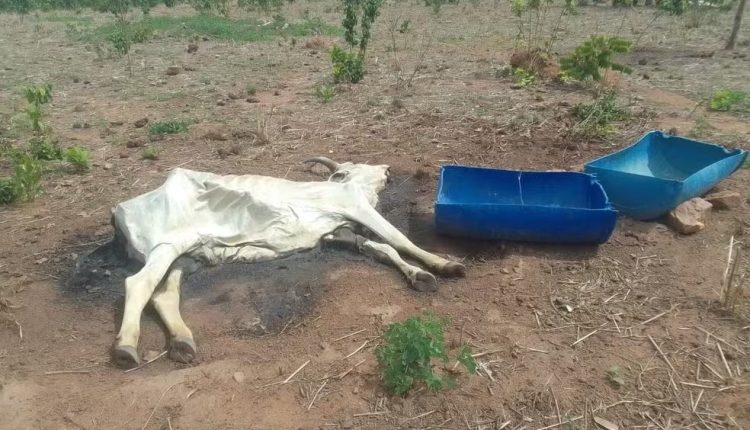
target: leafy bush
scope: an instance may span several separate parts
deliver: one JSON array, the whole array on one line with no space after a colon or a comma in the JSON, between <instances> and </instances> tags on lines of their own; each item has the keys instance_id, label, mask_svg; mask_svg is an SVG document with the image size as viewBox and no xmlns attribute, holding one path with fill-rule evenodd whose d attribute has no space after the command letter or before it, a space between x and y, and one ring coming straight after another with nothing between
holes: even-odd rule
<instances>
[{"instance_id":1,"label":"leafy bush","mask_svg":"<svg viewBox=\"0 0 750 430\"><path fill-rule=\"evenodd\" d=\"M613 37L592 35L589 39L578 46L570 56L561 59L561 70L567 76L579 80L584 80L590 78L596 81L602 81L601 69L610 69L630 74L632 70L627 66L613 62L613 55L620 53L625 53L629 52L632 46L632 42L618 37Z\"/></svg>"},{"instance_id":2,"label":"leafy bush","mask_svg":"<svg viewBox=\"0 0 750 430\"><path fill-rule=\"evenodd\" d=\"M446 318L439 317L431 312L425 312L420 316L414 316L401 323L391 323L383 336L383 342L376 350L376 356L383 369L383 377L385 388L396 395L405 395L415 383L422 381L431 390L435 391L455 385L455 381L451 376L435 373L432 360L437 359L445 363L449 362L449 358L445 350L443 328L447 322ZM456 358L470 373L475 373L476 365L468 346L464 346Z\"/></svg>"},{"instance_id":3,"label":"leafy bush","mask_svg":"<svg viewBox=\"0 0 750 430\"><path fill-rule=\"evenodd\" d=\"M71 164L75 169L76 171L80 173L88 171L90 167L89 164L89 151L82 147L71 147L66 150L64 154L65 160Z\"/></svg>"},{"instance_id":4,"label":"leafy bush","mask_svg":"<svg viewBox=\"0 0 750 430\"><path fill-rule=\"evenodd\" d=\"M17 199L24 201L30 201L40 194L41 190L40 183L43 172L43 167L41 163L30 155L25 153L17 153L13 155L14 167L14 177L13 181L15 185Z\"/></svg>"},{"instance_id":5,"label":"leafy bush","mask_svg":"<svg viewBox=\"0 0 750 430\"><path fill-rule=\"evenodd\" d=\"M173 120L164 120L162 121L157 121L153 123L149 126L149 133L154 135L159 134L176 134L181 133L187 131L189 124L187 121Z\"/></svg>"},{"instance_id":6,"label":"leafy bush","mask_svg":"<svg viewBox=\"0 0 750 430\"><path fill-rule=\"evenodd\" d=\"M17 186L15 180L12 178L0 178L0 204L9 204L14 202L18 199Z\"/></svg>"},{"instance_id":7,"label":"leafy bush","mask_svg":"<svg viewBox=\"0 0 750 430\"><path fill-rule=\"evenodd\" d=\"M41 132L42 128L41 119L42 115L41 106L52 100L52 88L51 84L47 83L39 86L28 86L23 89L25 97L29 105L26 110L27 115L35 132Z\"/></svg>"},{"instance_id":8,"label":"leafy bush","mask_svg":"<svg viewBox=\"0 0 750 430\"><path fill-rule=\"evenodd\" d=\"M331 51L331 56L333 67L333 75L335 83L343 82L358 83L364 78L364 56L357 52L349 52L335 45Z\"/></svg>"},{"instance_id":9,"label":"leafy bush","mask_svg":"<svg viewBox=\"0 0 750 430\"><path fill-rule=\"evenodd\" d=\"M586 104L579 104L574 108L573 113L579 121L574 128L575 134L586 137L599 137L608 135L616 130L612 123L618 121L627 120L630 116L628 113L617 105L617 94L613 90L604 94L592 103Z\"/></svg>"},{"instance_id":10,"label":"leafy bush","mask_svg":"<svg viewBox=\"0 0 750 430\"><path fill-rule=\"evenodd\" d=\"M737 104L742 102L747 98L747 94L743 92L726 89L720 89L713 94L709 103L710 110L721 111L729 111Z\"/></svg>"},{"instance_id":11,"label":"leafy bush","mask_svg":"<svg viewBox=\"0 0 750 430\"><path fill-rule=\"evenodd\" d=\"M63 156L61 148L55 143L45 138L38 138L31 139L29 146L29 150L32 156L37 159L47 161L62 160Z\"/></svg>"},{"instance_id":12,"label":"leafy bush","mask_svg":"<svg viewBox=\"0 0 750 430\"><path fill-rule=\"evenodd\" d=\"M323 103L328 103L336 94L335 87L327 85L323 85L315 88L315 96Z\"/></svg>"}]
</instances>

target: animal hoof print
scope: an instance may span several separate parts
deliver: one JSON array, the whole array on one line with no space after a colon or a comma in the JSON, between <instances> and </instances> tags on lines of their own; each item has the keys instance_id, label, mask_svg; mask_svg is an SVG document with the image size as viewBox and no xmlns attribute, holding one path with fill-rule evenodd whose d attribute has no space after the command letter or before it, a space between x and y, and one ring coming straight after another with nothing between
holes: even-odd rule
<instances>
[{"instance_id":1,"label":"animal hoof print","mask_svg":"<svg viewBox=\"0 0 750 430\"><path fill-rule=\"evenodd\" d=\"M422 271L417 273L411 283L412 288L418 291L423 292L433 292L437 291L437 281L434 275L426 271Z\"/></svg>"},{"instance_id":2,"label":"animal hoof print","mask_svg":"<svg viewBox=\"0 0 750 430\"><path fill-rule=\"evenodd\" d=\"M170 358L175 361L182 363L190 363L197 357L197 349L193 339L186 337L176 337L171 341L170 354Z\"/></svg>"},{"instance_id":3,"label":"animal hoof print","mask_svg":"<svg viewBox=\"0 0 750 430\"><path fill-rule=\"evenodd\" d=\"M126 346L115 346L112 352L112 357L115 363L118 367L128 369L133 368L138 366L140 362L138 355L137 348L130 346Z\"/></svg>"},{"instance_id":4,"label":"animal hoof print","mask_svg":"<svg viewBox=\"0 0 750 430\"><path fill-rule=\"evenodd\" d=\"M465 277L466 273L466 269L464 265L460 263L456 262L449 262L444 269L444 274L448 276L457 277Z\"/></svg>"}]
</instances>

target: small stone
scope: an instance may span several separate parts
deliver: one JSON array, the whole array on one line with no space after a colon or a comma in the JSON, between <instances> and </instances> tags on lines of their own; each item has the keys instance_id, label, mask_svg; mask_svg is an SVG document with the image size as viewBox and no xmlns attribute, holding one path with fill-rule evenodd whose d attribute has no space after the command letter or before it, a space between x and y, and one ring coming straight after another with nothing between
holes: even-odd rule
<instances>
[{"instance_id":1,"label":"small stone","mask_svg":"<svg viewBox=\"0 0 750 430\"><path fill-rule=\"evenodd\" d=\"M148 124L149 120L149 118L145 117L135 121L133 124L135 128L142 128Z\"/></svg>"},{"instance_id":2,"label":"small stone","mask_svg":"<svg viewBox=\"0 0 750 430\"><path fill-rule=\"evenodd\" d=\"M189 43L187 47L187 52L192 54L198 51L199 45L196 43Z\"/></svg>"},{"instance_id":3,"label":"small stone","mask_svg":"<svg viewBox=\"0 0 750 430\"><path fill-rule=\"evenodd\" d=\"M126 152L125 151L121 151L119 154L119 157L122 158L129 158L130 155Z\"/></svg>"},{"instance_id":4,"label":"small stone","mask_svg":"<svg viewBox=\"0 0 750 430\"><path fill-rule=\"evenodd\" d=\"M242 96L240 93L236 92L231 92L227 94L227 95L229 99L234 100L240 99Z\"/></svg>"},{"instance_id":5,"label":"small stone","mask_svg":"<svg viewBox=\"0 0 750 430\"><path fill-rule=\"evenodd\" d=\"M246 98L246 102L251 103L259 103L259 99L255 97L251 96Z\"/></svg>"},{"instance_id":6,"label":"small stone","mask_svg":"<svg viewBox=\"0 0 750 430\"><path fill-rule=\"evenodd\" d=\"M227 103L223 100L218 100L216 104L219 106L225 106L226 104Z\"/></svg>"},{"instance_id":7,"label":"small stone","mask_svg":"<svg viewBox=\"0 0 750 430\"><path fill-rule=\"evenodd\" d=\"M740 192L730 191L721 191L712 193L704 197L705 200L713 205L714 208L721 210L732 209L730 208L741 206L742 202L742 198Z\"/></svg>"},{"instance_id":8,"label":"small stone","mask_svg":"<svg viewBox=\"0 0 750 430\"><path fill-rule=\"evenodd\" d=\"M354 395L359 393L359 387L357 386L355 386L352 391Z\"/></svg>"},{"instance_id":9,"label":"small stone","mask_svg":"<svg viewBox=\"0 0 750 430\"><path fill-rule=\"evenodd\" d=\"M236 372L233 374L233 378L236 382L240 384L244 382L245 378L245 377L244 373L240 371L241 372Z\"/></svg>"},{"instance_id":10,"label":"small stone","mask_svg":"<svg viewBox=\"0 0 750 430\"><path fill-rule=\"evenodd\" d=\"M113 164L108 162L105 162L102 167L103 167L104 170L109 170L113 168Z\"/></svg>"},{"instance_id":11,"label":"small stone","mask_svg":"<svg viewBox=\"0 0 750 430\"><path fill-rule=\"evenodd\" d=\"M114 121L110 121L109 124L110 126L115 127L121 126L125 123L124 122L120 120L116 120Z\"/></svg>"},{"instance_id":12,"label":"small stone","mask_svg":"<svg viewBox=\"0 0 750 430\"><path fill-rule=\"evenodd\" d=\"M145 141L144 141L140 139L129 139L126 143L126 147L131 148L136 148L141 147L145 145Z\"/></svg>"},{"instance_id":13,"label":"small stone","mask_svg":"<svg viewBox=\"0 0 750 430\"><path fill-rule=\"evenodd\" d=\"M159 356L161 354L157 351L153 350L146 350L143 354L142 358L144 362L147 362L153 360Z\"/></svg>"},{"instance_id":14,"label":"small stone","mask_svg":"<svg viewBox=\"0 0 750 430\"><path fill-rule=\"evenodd\" d=\"M83 83L85 85L89 85L91 82L88 80L84 80Z\"/></svg>"},{"instance_id":15,"label":"small stone","mask_svg":"<svg viewBox=\"0 0 750 430\"><path fill-rule=\"evenodd\" d=\"M638 61L639 66L640 65L646 65L648 63L647 59L643 58Z\"/></svg>"},{"instance_id":16,"label":"small stone","mask_svg":"<svg viewBox=\"0 0 750 430\"><path fill-rule=\"evenodd\" d=\"M48 260L48 258L44 257L41 258L35 261L35 264L40 265L46 263Z\"/></svg>"},{"instance_id":17,"label":"small stone","mask_svg":"<svg viewBox=\"0 0 750 430\"><path fill-rule=\"evenodd\" d=\"M179 66L169 66L166 71L166 75L171 76L172 76L176 75L180 73L181 69Z\"/></svg>"},{"instance_id":18,"label":"small stone","mask_svg":"<svg viewBox=\"0 0 750 430\"><path fill-rule=\"evenodd\" d=\"M343 429L352 429L354 426L353 422L351 418L347 418L342 422L341 427Z\"/></svg>"},{"instance_id":19,"label":"small stone","mask_svg":"<svg viewBox=\"0 0 750 430\"><path fill-rule=\"evenodd\" d=\"M275 96L279 96L281 94L279 90L274 90L273 95Z\"/></svg>"},{"instance_id":20,"label":"small stone","mask_svg":"<svg viewBox=\"0 0 750 430\"><path fill-rule=\"evenodd\" d=\"M207 140L218 141L225 141L229 138L226 135L220 132L215 130L211 130L206 133L203 137Z\"/></svg>"},{"instance_id":21,"label":"small stone","mask_svg":"<svg viewBox=\"0 0 750 430\"><path fill-rule=\"evenodd\" d=\"M667 216L667 224L673 229L681 234L689 235L697 232L703 229L706 225L702 222L706 212L712 208L712 204L700 198L693 198L681 204L670 212Z\"/></svg>"},{"instance_id":22,"label":"small stone","mask_svg":"<svg viewBox=\"0 0 750 430\"><path fill-rule=\"evenodd\" d=\"M282 132L287 131L291 129L291 126L287 124L281 127L281 130Z\"/></svg>"}]
</instances>

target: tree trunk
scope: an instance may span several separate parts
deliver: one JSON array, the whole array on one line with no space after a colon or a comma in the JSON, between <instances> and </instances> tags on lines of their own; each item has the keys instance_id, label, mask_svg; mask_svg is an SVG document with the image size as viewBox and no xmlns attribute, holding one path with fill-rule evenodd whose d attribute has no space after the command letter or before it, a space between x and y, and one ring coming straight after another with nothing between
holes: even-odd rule
<instances>
[{"instance_id":1,"label":"tree trunk","mask_svg":"<svg viewBox=\"0 0 750 430\"><path fill-rule=\"evenodd\" d=\"M744 9L746 5L746 0L740 0L737 9L733 25L732 32L725 48L725 49L730 50L734 49L735 47L740 28L743 15Z\"/></svg>"}]
</instances>

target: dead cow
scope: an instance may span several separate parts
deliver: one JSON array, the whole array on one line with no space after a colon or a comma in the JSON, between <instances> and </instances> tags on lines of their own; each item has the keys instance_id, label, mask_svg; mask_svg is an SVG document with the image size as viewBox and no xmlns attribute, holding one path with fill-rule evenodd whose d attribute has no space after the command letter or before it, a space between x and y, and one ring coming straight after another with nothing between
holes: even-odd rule
<instances>
[{"instance_id":1,"label":"dead cow","mask_svg":"<svg viewBox=\"0 0 750 430\"><path fill-rule=\"evenodd\" d=\"M395 266L404 274L413 288L422 291L436 290L436 279L432 274L403 260L399 253L418 261L435 273L450 276L464 276L465 266L421 250L375 210L379 192L384 189L389 175L389 166L346 163L339 164L322 156L306 161L324 164L332 172L327 182L296 182L278 178L251 175L225 176L182 169L172 171L163 185L157 189L117 205L112 212L116 236L125 241L128 255L144 264L141 270L125 280L126 298L122 323L113 351L114 361L124 368L139 364L137 349L142 311L150 299L171 334L170 357L180 362L191 362L197 354L192 334L179 313L180 282L189 265L184 262L196 260L211 265L226 262L256 262L269 260L316 247L320 241L348 242L363 253ZM363 227L384 241L380 244L351 233L356 227Z\"/></svg>"}]
</instances>

